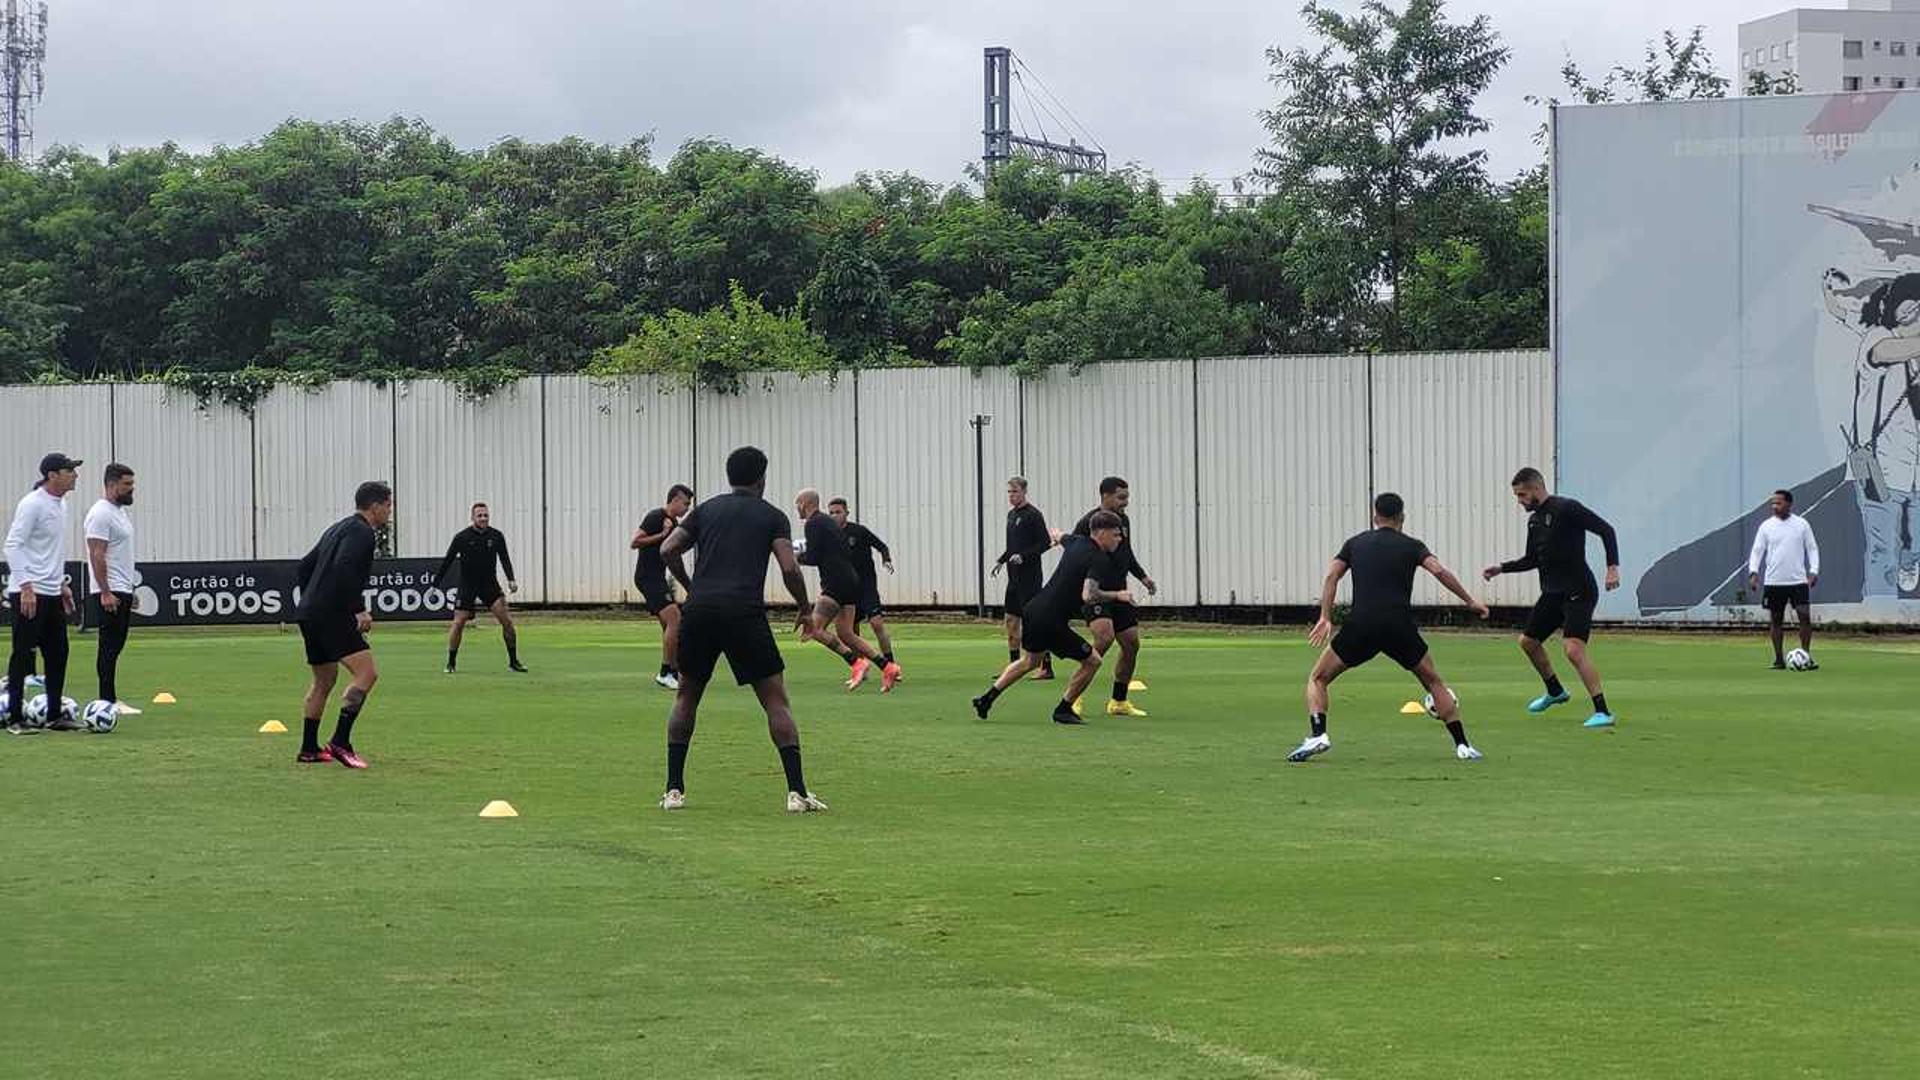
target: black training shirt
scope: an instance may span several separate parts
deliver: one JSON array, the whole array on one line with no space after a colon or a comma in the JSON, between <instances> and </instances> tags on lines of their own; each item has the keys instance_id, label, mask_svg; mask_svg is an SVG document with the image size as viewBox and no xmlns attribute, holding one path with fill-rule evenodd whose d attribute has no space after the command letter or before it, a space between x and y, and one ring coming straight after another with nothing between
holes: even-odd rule
<instances>
[{"instance_id":1,"label":"black training shirt","mask_svg":"<svg viewBox=\"0 0 1920 1080\"><path fill-rule=\"evenodd\" d=\"M696 562L686 607L690 611L765 611L766 566L775 540L792 538L787 516L758 495L736 491L709 499L690 512L679 524L697 547Z\"/></svg>"},{"instance_id":2,"label":"black training shirt","mask_svg":"<svg viewBox=\"0 0 1920 1080\"><path fill-rule=\"evenodd\" d=\"M845 534L838 524L825 512L816 510L805 522L804 533L806 540L806 561L819 569L823 581L857 579Z\"/></svg>"},{"instance_id":3,"label":"black training shirt","mask_svg":"<svg viewBox=\"0 0 1920 1080\"><path fill-rule=\"evenodd\" d=\"M295 607L296 621L305 622L356 614L365 610L364 594L371 571L376 547L375 530L357 512L330 526L298 564L295 581L302 591Z\"/></svg>"},{"instance_id":4,"label":"black training shirt","mask_svg":"<svg viewBox=\"0 0 1920 1080\"><path fill-rule=\"evenodd\" d=\"M1353 621L1376 621L1411 617L1412 593L1416 572L1431 553L1424 543L1392 528L1379 527L1346 540L1336 557L1348 566L1353 577L1350 617Z\"/></svg>"},{"instance_id":5,"label":"black training shirt","mask_svg":"<svg viewBox=\"0 0 1920 1080\"><path fill-rule=\"evenodd\" d=\"M1070 535L1062 539L1062 556L1053 573L1039 593L1024 606L1024 620L1029 623L1064 623L1081 607L1085 580L1098 575L1110 562L1109 555L1090 539L1076 535Z\"/></svg>"},{"instance_id":6,"label":"black training shirt","mask_svg":"<svg viewBox=\"0 0 1920 1080\"><path fill-rule=\"evenodd\" d=\"M470 590L484 582L495 581L496 558L505 571L509 581L517 580L503 534L490 526L484 529L469 526L455 535L435 575L436 584L444 579L450 566L457 560L460 565L462 587Z\"/></svg>"},{"instance_id":7,"label":"black training shirt","mask_svg":"<svg viewBox=\"0 0 1920 1080\"><path fill-rule=\"evenodd\" d=\"M1122 539L1120 545L1108 557L1098 582L1100 588L1109 591L1117 591L1125 588L1128 573L1144 582L1149 577L1137 559L1131 541L1131 525L1129 516L1121 511L1111 511L1120 519ZM1091 518L1101 510L1097 507L1081 518L1073 530L1074 534L1091 539Z\"/></svg>"},{"instance_id":8,"label":"black training shirt","mask_svg":"<svg viewBox=\"0 0 1920 1080\"><path fill-rule=\"evenodd\" d=\"M1538 569L1541 589L1545 592L1585 592L1589 597L1597 593L1597 584L1586 559L1586 535L1591 532L1602 537L1607 566L1619 566L1619 552L1616 533L1612 526L1575 499L1556 495L1547 498L1529 517L1527 553L1523 558L1503 563L1500 569L1508 573Z\"/></svg>"},{"instance_id":9,"label":"black training shirt","mask_svg":"<svg viewBox=\"0 0 1920 1080\"><path fill-rule=\"evenodd\" d=\"M662 537L660 541L639 549L635 572L635 580L665 582L666 568L660 552L666 538ZM639 527L642 533L649 536L656 536L663 532L670 533L679 524L662 508L655 508L645 515Z\"/></svg>"},{"instance_id":10,"label":"black training shirt","mask_svg":"<svg viewBox=\"0 0 1920 1080\"><path fill-rule=\"evenodd\" d=\"M997 564L1006 566L1014 555L1022 556L1021 564L1010 566L1010 574L1016 577L1037 579L1042 573L1041 559L1052 546L1044 516L1037 506L1028 503L1018 508L1010 508L1007 515L1005 551L997 558Z\"/></svg>"},{"instance_id":11,"label":"black training shirt","mask_svg":"<svg viewBox=\"0 0 1920 1080\"><path fill-rule=\"evenodd\" d=\"M884 561L891 562L890 550L887 545L867 527L857 522L850 522L842 529L850 558L861 582L868 585L877 584L877 572L874 560L876 550Z\"/></svg>"}]
</instances>

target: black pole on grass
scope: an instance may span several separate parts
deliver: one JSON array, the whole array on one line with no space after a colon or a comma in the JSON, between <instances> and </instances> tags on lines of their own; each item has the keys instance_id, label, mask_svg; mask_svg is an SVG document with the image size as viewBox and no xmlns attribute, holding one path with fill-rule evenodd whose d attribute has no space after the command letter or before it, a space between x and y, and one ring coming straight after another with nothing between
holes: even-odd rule
<instances>
[{"instance_id":1,"label":"black pole on grass","mask_svg":"<svg viewBox=\"0 0 1920 1080\"><path fill-rule=\"evenodd\" d=\"M969 422L974 432L976 476L976 551L977 595L977 617L984 618L986 611L986 571L984 562L985 544L984 478L984 429L991 425L992 415L975 414Z\"/></svg>"}]
</instances>

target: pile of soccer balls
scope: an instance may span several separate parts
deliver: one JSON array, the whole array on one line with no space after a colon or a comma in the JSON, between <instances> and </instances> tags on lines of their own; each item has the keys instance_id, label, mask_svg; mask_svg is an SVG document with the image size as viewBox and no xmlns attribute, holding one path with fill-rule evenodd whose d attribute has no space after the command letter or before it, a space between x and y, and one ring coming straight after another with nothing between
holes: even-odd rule
<instances>
[{"instance_id":1,"label":"pile of soccer balls","mask_svg":"<svg viewBox=\"0 0 1920 1080\"><path fill-rule=\"evenodd\" d=\"M84 709L72 698L62 696L60 703L61 728L69 730L85 730L101 734L110 733L117 727L118 708L115 703L104 700L96 700L87 704ZM44 679L36 675L26 678L23 693L30 694L22 708L23 723L29 729L46 730L50 726L52 704L44 689ZM10 715L11 700L4 686L0 683L0 716Z\"/></svg>"}]
</instances>

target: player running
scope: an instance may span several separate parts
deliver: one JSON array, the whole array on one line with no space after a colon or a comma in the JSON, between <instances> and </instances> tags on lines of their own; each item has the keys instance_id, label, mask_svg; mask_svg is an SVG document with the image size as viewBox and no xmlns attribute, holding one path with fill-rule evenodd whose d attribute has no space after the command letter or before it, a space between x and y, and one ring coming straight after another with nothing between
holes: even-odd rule
<instances>
[{"instance_id":1,"label":"player running","mask_svg":"<svg viewBox=\"0 0 1920 1080\"><path fill-rule=\"evenodd\" d=\"M1586 506L1568 497L1549 494L1542 473L1528 466L1514 475L1511 486L1517 502L1529 512L1527 554L1521 558L1485 568L1483 578L1489 581L1502 574L1538 569L1541 594L1518 642L1545 684L1545 692L1526 707L1536 715L1571 700L1557 676L1543 644L1557 630L1562 632L1564 653L1580 675L1595 710L1583 726L1590 728L1611 728L1615 722L1606 702L1600 674L1587 654L1599 589L1586 558L1586 535L1590 532L1602 537L1606 560L1605 587L1609 592L1620 587L1619 553L1615 529Z\"/></svg>"},{"instance_id":2,"label":"player running","mask_svg":"<svg viewBox=\"0 0 1920 1080\"><path fill-rule=\"evenodd\" d=\"M1131 543L1131 523L1126 511L1131 496L1126 480L1109 475L1100 482L1101 506L1081 518L1073 530L1076 535L1089 536L1092 515L1103 511L1118 517L1122 536L1119 547L1100 564L1100 591L1113 595L1127 594L1127 600L1089 603L1083 613L1094 635L1094 649L1104 655L1117 639L1121 654L1115 666L1113 690L1105 711L1111 716L1144 716L1148 714L1127 700L1141 645L1136 608L1126 583L1129 575L1141 581L1149 596L1157 594L1157 585L1140 564ZM1081 707L1077 697L1073 703L1076 711Z\"/></svg>"},{"instance_id":3,"label":"player running","mask_svg":"<svg viewBox=\"0 0 1920 1080\"><path fill-rule=\"evenodd\" d=\"M873 629L883 665L893 665L895 661L883 606L878 590L874 555L877 551L888 574L895 573L890 550L883 540L861 523L850 521L848 500L836 496L828 502L828 514L841 529L859 581L860 595L855 607L854 632L857 636L859 622L867 622Z\"/></svg>"},{"instance_id":4,"label":"player running","mask_svg":"<svg viewBox=\"0 0 1920 1080\"><path fill-rule=\"evenodd\" d=\"M458 653L466 625L482 610L490 610L501 628L511 671L523 673L527 671L518 658L516 628L496 574L496 560L506 574L508 591L517 593L517 581L504 536L490 525L490 510L485 502L475 502L471 508L471 525L454 536L435 577L437 587L456 560L460 563L459 600L449 633L446 674L455 674Z\"/></svg>"},{"instance_id":5,"label":"player running","mask_svg":"<svg viewBox=\"0 0 1920 1080\"><path fill-rule=\"evenodd\" d=\"M1085 723L1074 704L1099 671L1103 653L1072 630L1070 621L1077 608L1089 604L1131 603L1128 590L1108 591L1100 585L1107 564L1124 544L1124 527L1119 515L1102 510L1087 516L1088 535L1050 533L1049 541L1062 544L1063 556L1043 588L1025 603L1022 630L1022 655L1011 662L984 694L971 701L978 716L985 720L998 696L1051 655L1079 663L1052 714L1053 722L1065 725Z\"/></svg>"},{"instance_id":6,"label":"player running","mask_svg":"<svg viewBox=\"0 0 1920 1080\"><path fill-rule=\"evenodd\" d=\"M1004 566L1008 575L1003 607L1009 663L1017 662L1023 654L1021 649L1022 623L1025 605L1040 592L1044 584L1042 557L1055 544L1054 533L1048 527L1041 509L1028 501L1028 479L1015 475L1007 481L1008 512L1006 523L1006 545L990 573L997 576ZM1033 677L1037 680L1053 679L1051 654L1042 654L1041 664Z\"/></svg>"},{"instance_id":7,"label":"player running","mask_svg":"<svg viewBox=\"0 0 1920 1080\"><path fill-rule=\"evenodd\" d=\"M1326 647L1313 668L1305 691L1311 733L1286 759L1298 764L1330 750L1327 721L1330 686L1343 672L1361 666L1383 653L1414 675L1431 697L1430 711L1447 726L1459 760L1481 760L1482 754L1470 744L1459 718L1458 701L1440 676L1412 615L1412 592L1416 570L1424 569L1481 618L1489 616L1487 607L1468 593L1458 579L1420 541L1404 534L1405 510L1401 496L1385 492L1374 500L1374 529L1348 539L1331 563L1323 584L1319 618L1309 635L1310 644ZM1334 632L1332 613L1340 580L1351 570L1354 576L1351 609L1337 636Z\"/></svg>"},{"instance_id":8,"label":"player running","mask_svg":"<svg viewBox=\"0 0 1920 1080\"><path fill-rule=\"evenodd\" d=\"M1771 515L1758 529L1749 560L1749 589L1761 589L1764 574L1763 598L1770 615L1770 637L1774 653L1773 670L1788 668L1783 654L1785 609L1791 605L1796 612L1800 646L1809 656L1806 670L1817 670L1819 665L1811 660L1813 628L1810 607L1810 591L1819 581L1820 559L1817 543L1809 522L1793 513L1794 496L1790 490L1778 489L1770 499Z\"/></svg>"},{"instance_id":9,"label":"player running","mask_svg":"<svg viewBox=\"0 0 1920 1080\"><path fill-rule=\"evenodd\" d=\"M652 510L644 517L629 545L638 552L633 582L641 595L647 611L656 618L662 629L662 662L654 680L658 686L671 690L678 689L677 650L681 613L659 549L685 516L694 498L692 488L677 483L670 488L665 506Z\"/></svg>"},{"instance_id":10,"label":"player running","mask_svg":"<svg viewBox=\"0 0 1920 1080\"><path fill-rule=\"evenodd\" d=\"M883 692L890 692L901 676L899 664L885 660L875 647L853 633L853 623L861 587L843 532L833 518L821 511L819 491L805 487L795 497L796 514L803 521L805 549L800 559L819 568L820 590L813 607L811 621L802 625L801 638L818 642L850 666L846 690L858 689L874 662L882 664Z\"/></svg>"},{"instance_id":11,"label":"player running","mask_svg":"<svg viewBox=\"0 0 1920 1080\"><path fill-rule=\"evenodd\" d=\"M376 531L392 520L393 492L386 483L370 481L360 484L355 495L356 512L329 527L299 563L294 577L300 591L295 610L313 679L303 704L302 745L296 759L300 764L338 762L349 769L365 769L369 765L352 747L352 730L378 677L375 659L364 635L373 629L364 598L377 546ZM342 664L347 668L352 680L343 695L336 727L326 747L317 742L321 718Z\"/></svg>"},{"instance_id":12,"label":"player running","mask_svg":"<svg viewBox=\"0 0 1920 1080\"><path fill-rule=\"evenodd\" d=\"M767 621L764 594L767 558L772 555L797 606L799 628L806 627L811 606L793 549L788 518L763 498L768 458L758 448L741 447L730 453L725 466L731 491L703 502L678 524L661 548L661 559L687 593L679 639L680 679L667 727L667 789L659 804L666 811L685 807L685 765L701 699L721 655L725 655L738 684L751 685L766 715L769 733L778 751L788 784L786 810L793 813L825 811L829 807L809 792L804 781L798 735L783 680L784 663ZM695 573L690 581L682 558L689 547L697 548Z\"/></svg>"}]
</instances>

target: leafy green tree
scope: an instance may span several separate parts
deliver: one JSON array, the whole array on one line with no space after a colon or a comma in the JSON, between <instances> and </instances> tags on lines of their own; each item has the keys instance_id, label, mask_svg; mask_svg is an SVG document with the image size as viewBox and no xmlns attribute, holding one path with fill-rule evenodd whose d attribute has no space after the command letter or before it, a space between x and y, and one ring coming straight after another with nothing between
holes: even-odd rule
<instances>
[{"instance_id":1,"label":"leafy green tree","mask_svg":"<svg viewBox=\"0 0 1920 1080\"><path fill-rule=\"evenodd\" d=\"M1485 133L1491 125L1474 111L1474 103L1510 56L1483 15L1463 24L1447 21L1443 0L1409 0L1399 10L1380 0L1368 0L1351 16L1314 1L1302 9L1310 34L1321 40L1317 46L1267 52L1282 99L1262 115L1273 144L1259 151L1261 177L1296 203L1309 236L1353 238L1339 247L1354 259L1338 276L1353 283L1344 299L1322 292L1322 299L1343 299L1350 305L1337 319L1369 327L1361 336L1392 349L1407 342L1401 314L1402 282L1424 240L1434 205L1484 182L1484 151L1454 149L1449 142Z\"/></svg>"},{"instance_id":2,"label":"leafy green tree","mask_svg":"<svg viewBox=\"0 0 1920 1080\"><path fill-rule=\"evenodd\" d=\"M770 312L737 282L731 283L728 305L696 314L677 310L645 319L636 333L618 345L602 350L588 370L600 378L636 374L665 376L674 383L722 393L739 393L751 372L777 370L809 374L834 370L834 357L831 347L795 315Z\"/></svg>"}]
</instances>

